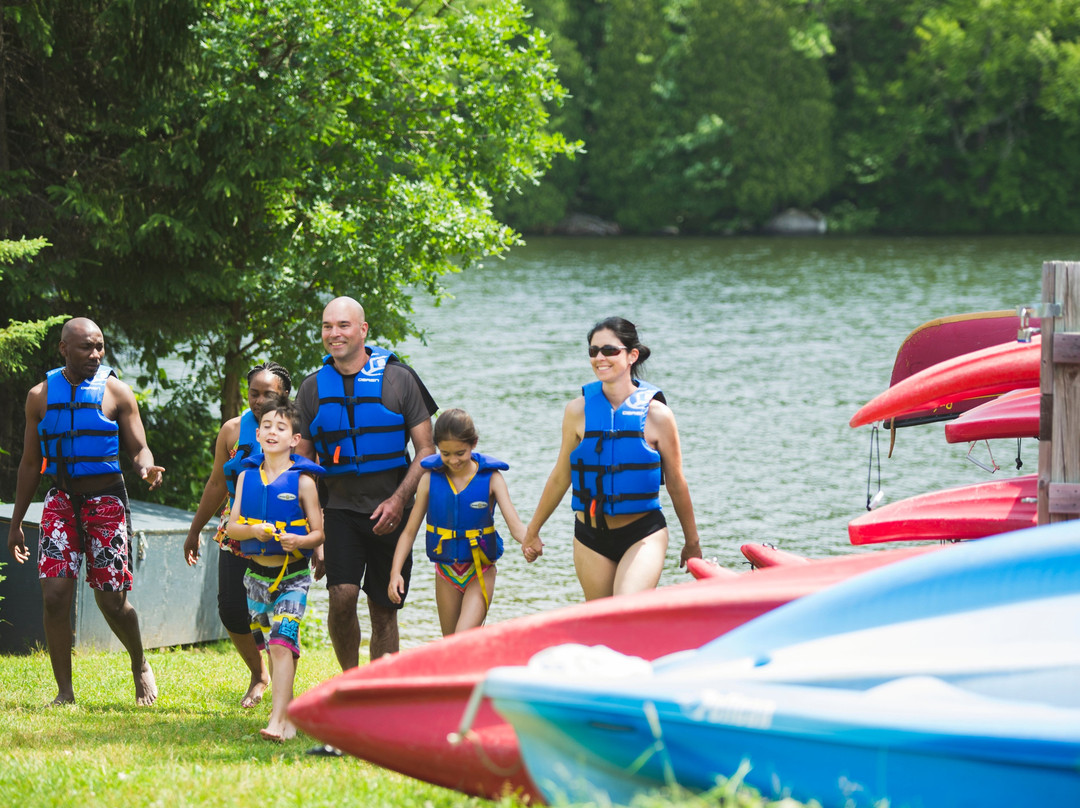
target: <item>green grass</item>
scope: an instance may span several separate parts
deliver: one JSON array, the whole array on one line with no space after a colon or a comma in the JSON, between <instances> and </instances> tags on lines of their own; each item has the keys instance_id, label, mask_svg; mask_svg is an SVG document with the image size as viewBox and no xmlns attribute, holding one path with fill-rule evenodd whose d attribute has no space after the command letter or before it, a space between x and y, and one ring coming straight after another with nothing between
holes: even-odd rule
<instances>
[{"instance_id":1,"label":"green grass","mask_svg":"<svg viewBox=\"0 0 1080 808\"><path fill-rule=\"evenodd\" d=\"M278 746L258 736L268 719L270 694L254 710L238 707L247 679L239 659L226 643L192 648L158 650L147 654L159 686L159 699L151 708L137 708L126 654L76 652L73 662L77 704L47 709L43 706L56 695L47 655L41 651L28 655L0 657L0 806L69 806L75 807L229 805L269 808L273 806L430 808L497 805L409 778L351 757L327 758L305 755L314 742L304 735ZM637 805L723 806L749 808L796 803L766 803L748 794L726 795L719 791L705 797L645 797ZM300 693L339 672L330 648L306 650L298 666L296 693ZM496 804L501 808L518 808L522 803L510 796Z\"/></svg>"}]
</instances>

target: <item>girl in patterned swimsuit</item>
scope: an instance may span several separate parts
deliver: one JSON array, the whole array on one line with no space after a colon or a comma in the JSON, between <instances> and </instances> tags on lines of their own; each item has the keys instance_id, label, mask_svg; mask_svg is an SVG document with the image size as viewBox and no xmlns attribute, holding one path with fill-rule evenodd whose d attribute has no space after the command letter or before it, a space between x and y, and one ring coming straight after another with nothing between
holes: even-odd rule
<instances>
[{"instance_id":1,"label":"girl in patterned swimsuit","mask_svg":"<svg viewBox=\"0 0 1080 808\"><path fill-rule=\"evenodd\" d=\"M443 636L483 625L493 595L496 573L495 563L503 551L503 543L494 526L493 513L497 503L514 539L521 543L524 556L530 563L542 554L542 543L523 544L525 528L512 503L502 471L509 466L496 458L474 452L479 437L471 417L462 409L451 409L441 414L435 423L433 438L439 453L421 460L426 472L420 481L409 520L399 538L392 565L388 594L393 603L400 603L405 593L402 568L411 551L422 521L427 520L427 555L436 565L436 599Z\"/></svg>"}]
</instances>

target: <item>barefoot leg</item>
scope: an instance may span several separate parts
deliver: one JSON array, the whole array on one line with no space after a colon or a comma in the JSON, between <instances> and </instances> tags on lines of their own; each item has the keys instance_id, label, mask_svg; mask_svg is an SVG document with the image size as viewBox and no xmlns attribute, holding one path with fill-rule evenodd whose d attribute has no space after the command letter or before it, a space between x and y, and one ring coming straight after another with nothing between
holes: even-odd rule
<instances>
[{"instance_id":1,"label":"barefoot leg","mask_svg":"<svg viewBox=\"0 0 1080 808\"><path fill-rule=\"evenodd\" d=\"M45 634L51 665L58 690L56 697L46 706L54 706L75 702L72 679L72 649L73 637L71 625L71 605L75 590L76 580L72 578L42 578L41 583L43 597Z\"/></svg>"},{"instance_id":2,"label":"barefoot leg","mask_svg":"<svg viewBox=\"0 0 1080 808\"><path fill-rule=\"evenodd\" d=\"M270 644L270 652L273 668L272 693L272 708L269 722L262 734L266 737L277 736L277 739L286 740L295 737L297 729L287 717L287 709L292 699L296 665L291 649L279 644Z\"/></svg>"},{"instance_id":3,"label":"barefoot leg","mask_svg":"<svg viewBox=\"0 0 1080 808\"><path fill-rule=\"evenodd\" d=\"M271 679L269 671L253 635L250 631L242 634L229 631L229 635L234 645L250 671L250 679L249 686L241 701L241 706L245 708L251 708L259 704L265 691L270 684Z\"/></svg>"},{"instance_id":4,"label":"barefoot leg","mask_svg":"<svg viewBox=\"0 0 1080 808\"><path fill-rule=\"evenodd\" d=\"M127 598L127 592L108 592L95 590L94 594L99 607L107 623L129 653L135 688L137 706L149 706L157 699L158 691L153 672L144 655L137 614Z\"/></svg>"}]
</instances>

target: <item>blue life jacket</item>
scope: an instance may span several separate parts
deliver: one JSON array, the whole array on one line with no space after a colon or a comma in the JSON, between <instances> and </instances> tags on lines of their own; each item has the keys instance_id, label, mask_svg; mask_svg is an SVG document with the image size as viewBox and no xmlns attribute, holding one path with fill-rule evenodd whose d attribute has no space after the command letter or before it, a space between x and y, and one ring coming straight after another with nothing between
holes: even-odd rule
<instances>
[{"instance_id":1,"label":"blue life jacket","mask_svg":"<svg viewBox=\"0 0 1080 808\"><path fill-rule=\"evenodd\" d=\"M120 472L119 455L119 428L116 422L107 418L101 409L108 377L116 375L112 368L101 364L94 376L74 386L67 381L60 367L49 371L46 378L47 401L45 414L38 425L38 431L43 462L42 473L58 478L75 478L99 474Z\"/></svg>"},{"instance_id":2,"label":"blue life jacket","mask_svg":"<svg viewBox=\"0 0 1080 808\"><path fill-rule=\"evenodd\" d=\"M491 476L494 470L507 470L509 464L490 456L474 452L470 455L478 465L477 471L464 490L458 493L453 489L440 455L432 455L421 460L421 466L430 470L426 549L428 558L437 563L454 563L473 561L478 571L485 565L495 562L503 553L503 541L495 529L493 517L494 504L490 494Z\"/></svg>"},{"instance_id":3,"label":"blue life jacket","mask_svg":"<svg viewBox=\"0 0 1080 808\"><path fill-rule=\"evenodd\" d=\"M403 415L386 408L382 402L382 384L386 362L397 359L392 353L382 348L370 347L371 354L367 363L355 377L352 397L345 395L343 378L333 364L332 357L327 356L317 375L318 408L309 428L312 441L328 476L347 474L363 474L408 467L407 442L408 437Z\"/></svg>"},{"instance_id":4,"label":"blue life jacket","mask_svg":"<svg viewBox=\"0 0 1080 808\"><path fill-rule=\"evenodd\" d=\"M248 458L244 463L245 474L240 494L241 512L230 517L238 524L260 524L264 522L275 525L277 531L305 535L310 531L299 495L299 481L302 473L321 475L323 471L322 467L302 456L290 455L293 465L278 476L273 482L267 483L261 465L264 458L261 453ZM258 555L290 555L275 537L265 542L258 539L247 539L238 541L238 548L241 554L248 557ZM313 550L292 551L291 555L298 558L312 555Z\"/></svg>"},{"instance_id":5,"label":"blue life jacket","mask_svg":"<svg viewBox=\"0 0 1080 808\"><path fill-rule=\"evenodd\" d=\"M645 441L644 431L649 405L654 398L662 402L664 398L659 388L635 379L637 389L617 408L613 408L603 393L602 382L597 381L584 386L585 406L585 427L582 440L570 455L573 509L600 518L598 524L602 522L602 515L640 513L660 509L659 491L662 480L661 455Z\"/></svg>"},{"instance_id":6,"label":"blue life jacket","mask_svg":"<svg viewBox=\"0 0 1080 808\"><path fill-rule=\"evenodd\" d=\"M240 429L235 454L223 464L229 498L229 506L235 500L236 490L236 483L243 466L245 460L254 453L259 451L256 434L258 424L253 412L249 409L240 416Z\"/></svg>"}]
</instances>

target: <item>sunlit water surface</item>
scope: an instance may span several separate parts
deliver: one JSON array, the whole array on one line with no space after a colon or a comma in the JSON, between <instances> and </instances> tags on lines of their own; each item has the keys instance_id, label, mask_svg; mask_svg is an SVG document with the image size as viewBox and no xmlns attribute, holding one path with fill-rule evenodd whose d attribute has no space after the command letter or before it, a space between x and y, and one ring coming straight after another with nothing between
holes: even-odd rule
<instances>
[{"instance_id":1,"label":"sunlit water surface","mask_svg":"<svg viewBox=\"0 0 1080 808\"><path fill-rule=\"evenodd\" d=\"M436 307L427 297L417 297L415 318L427 339L394 346L417 369L442 407L464 407L474 416L480 433L480 449L508 461L509 490L523 520L528 521L557 453L563 407L592 376L585 349L587 330L598 320L615 314L632 319L652 352L645 378L662 388L676 415L704 555L732 568L745 569L740 544L761 541L814 558L863 550L848 543L846 523L866 510L871 429L847 426L856 409L887 386L897 348L915 327L930 319L965 312L1011 308L1040 299L1042 261L1078 258L1080 240L1060 238L902 239L535 239L509 256L447 280L453 298ZM488 623L579 602L582 598L572 567L572 517L568 495L543 530L544 556L529 566L499 519L508 550L498 565L498 584ZM889 436L882 435L881 483L887 502L939 488L989 479L988 474L966 459L968 446L946 444L941 424L900 430L892 459L885 458ZM403 648L439 637L432 570L419 540L411 594L400 618ZM989 446L1002 477L1035 471L1037 452L1034 440L1021 445L1022 471L1016 470L1017 441L996 441ZM665 493L663 500L672 535L661 586L688 580L677 564L683 535ZM318 585L311 595L317 612L326 595ZM987 446L978 446L977 455L987 461ZM365 643L369 627L361 607Z\"/></svg>"}]
</instances>

